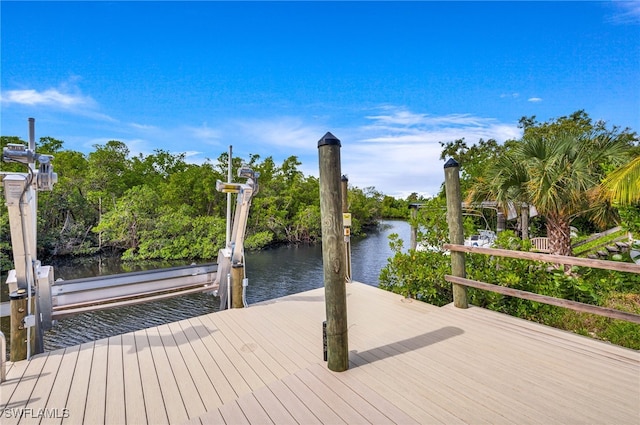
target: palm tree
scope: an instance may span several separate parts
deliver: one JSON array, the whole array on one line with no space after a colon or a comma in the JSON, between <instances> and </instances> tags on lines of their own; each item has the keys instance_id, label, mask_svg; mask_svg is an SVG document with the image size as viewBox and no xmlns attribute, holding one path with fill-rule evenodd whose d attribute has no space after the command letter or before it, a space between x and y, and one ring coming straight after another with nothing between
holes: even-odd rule
<instances>
[{"instance_id":1,"label":"palm tree","mask_svg":"<svg viewBox=\"0 0 640 425\"><path fill-rule=\"evenodd\" d=\"M525 132L522 140L511 147L506 154L490 165L483 178L478 181L470 195L472 201L494 200L504 207L511 201L528 203L535 206L539 214L546 218L547 234L549 240L550 254L571 255L570 224L575 217L604 208L604 203L593 202L593 194L602 178L604 164L622 164L629 145L627 141L609 134L562 131L543 133L529 133Z\"/></svg>"},{"instance_id":2,"label":"palm tree","mask_svg":"<svg viewBox=\"0 0 640 425\"><path fill-rule=\"evenodd\" d=\"M629 205L640 202L640 156L636 156L627 164L613 171L606 177L602 183L602 187L606 196L610 202L622 205Z\"/></svg>"}]
</instances>

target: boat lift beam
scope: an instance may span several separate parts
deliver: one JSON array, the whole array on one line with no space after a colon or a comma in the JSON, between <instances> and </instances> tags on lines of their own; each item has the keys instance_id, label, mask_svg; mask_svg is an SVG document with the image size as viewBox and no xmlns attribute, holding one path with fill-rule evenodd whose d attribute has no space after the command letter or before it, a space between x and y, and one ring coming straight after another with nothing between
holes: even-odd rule
<instances>
[{"instance_id":1,"label":"boat lift beam","mask_svg":"<svg viewBox=\"0 0 640 425\"><path fill-rule=\"evenodd\" d=\"M54 282L50 287L40 284L40 302L44 307L42 320L43 326L46 330L53 325L57 319L80 313L143 303L189 294L201 292L209 292L218 288L214 284L217 271L217 264L213 263L203 264L127 273Z\"/></svg>"}]
</instances>

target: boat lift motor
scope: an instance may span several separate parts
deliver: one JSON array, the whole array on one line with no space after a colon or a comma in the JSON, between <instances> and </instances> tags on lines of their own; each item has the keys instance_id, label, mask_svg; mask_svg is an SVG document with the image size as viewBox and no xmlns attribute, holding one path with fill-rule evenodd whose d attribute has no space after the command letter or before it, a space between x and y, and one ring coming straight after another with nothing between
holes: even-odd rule
<instances>
[{"instance_id":1,"label":"boat lift motor","mask_svg":"<svg viewBox=\"0 0 640 425\"><path fill-rule=\"evenodd\" d=\"M229 293L228 288L232 266L244 264L244 240L249 211L253 197L257 194L259 173L254 171L244 164L238 172L238 176L247 179L246 183L234 183L217 181L216 188L219 192L237 194L236 208L234 213L232 230L230 239L227 243L226 247L219 251L218 260L218 270L215 283L218 287L217 295L220 295L220 310L228 308ZM247 278L243 279L243 295L247 285Z\"/></svg>"}]
</instances>

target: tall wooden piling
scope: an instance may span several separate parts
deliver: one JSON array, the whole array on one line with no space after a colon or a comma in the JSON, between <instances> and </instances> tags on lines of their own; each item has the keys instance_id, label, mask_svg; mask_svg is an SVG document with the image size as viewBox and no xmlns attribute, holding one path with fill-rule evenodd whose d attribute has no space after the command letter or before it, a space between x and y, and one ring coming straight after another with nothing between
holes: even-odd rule
<instances>
[{"instance_id":1,"label":"tall wooden piling","mask_svg":"<svg viewBox=\"0 0 640 425\"><path fill-rule=\"evenodd\" d=\"M451 158L444 164L446 197L447 205L447 220L449 228L450 244L464 245L464 236L462 214L462 204L459 173L459 164L455 160ZM465 254L462 252L451 252L451 261L452 275L465 278ZM465 286L453 284L453 293L454 305L459 308L468 308L467 295L467 290Z\"/></svg>"},{"instance_id":2,"label":"tall wooden piling","mask_svg":"<svg viewBox=\"0 0 640 425\"><path fill-rule=\"evenodd\" d=\"M326 312L327 323L326 328L328 369L338 372L347 370L349 365L347 312L345 274L345 251L343 237L343 218L341 210L341 184L340 141L328 131L323 138L318 141L321 220L323 263Z\"/></svg>"},{"instance_id":3,"label":"tall wooden piling","mask_svg":"<svg viewBox=\"0 0 640 425\"><path fill-rule=\"evenodd\" d=\"M35 355L36 330L33 326L30 332L30 341L27 340L27 328L25 325L25 319L28 314L28 295L25 289L21 288L9 294L10 302L10 325L11 329L10 336L10 361L14 362L27 359L27 343L31 343L30 352ZM35 314L35 295L32 291L31 304L31 308L32 314Z\"/></svg>"}]
</instances>

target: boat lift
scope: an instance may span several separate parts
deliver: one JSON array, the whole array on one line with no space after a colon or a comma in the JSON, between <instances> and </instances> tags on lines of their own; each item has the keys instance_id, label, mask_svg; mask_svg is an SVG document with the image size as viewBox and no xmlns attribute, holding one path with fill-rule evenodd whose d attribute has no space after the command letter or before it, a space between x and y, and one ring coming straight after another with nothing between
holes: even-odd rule
<instances>
[{"instance_id":1,"label":"boat lift","mask_svg":"<svg viewBox=\"0 0 640 425\"><path fill-rule=\"evenodd\" d=\"M212 263L70 280L54 280L54 270L52 266L42 266L36 257L37 237L36 217L37 209L37 191L52 190L58 176L53 171L52 156L35 153L34 128L34 118L29 118L29 146L10 144L3 149L2 161L27 165L27 173L1 172L4 193L8 209L15 269L9 271L6 283L9 287L10 297L28 298L28 310L20 322L15 324L16 329L24 327L27 332L27 358L31 357L31 341L35 338L35 353L43 351L43 332L55 325L57 319L80 313L154 301L187 294L203 292L217 295L221 276L227 279L220 294L226 303L231 269L244 266L244 238L251 200L258 190L257 178L260 174L245 166L239 170L239 176L248 179L246 184L218 182L216 186L218 191L238 194L237 205L233 222L233 230L225 248L220 251L217 264ZM242 280L242 301L246 305L244 294L248 281L245 273Z\"/></svg>"}]
</instances>

